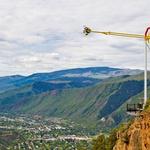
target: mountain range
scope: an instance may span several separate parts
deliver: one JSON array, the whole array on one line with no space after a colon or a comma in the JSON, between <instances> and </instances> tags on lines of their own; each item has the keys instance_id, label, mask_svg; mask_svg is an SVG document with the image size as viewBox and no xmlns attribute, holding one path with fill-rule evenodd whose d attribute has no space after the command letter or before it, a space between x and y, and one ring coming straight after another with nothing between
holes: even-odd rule
<instances>
[{"instance_id":1,"label":"mountain range","mask_svg":"<svg viewBox=\"0 0 150 150\"><path fill-rule=\"evenodd\" d=\"M90 67L88 68L81 68L65 70L57 71L49 73L38 73L28 76L21 76L17 75L13 76L0 77L0 108L1 112L16 113L23 113L45 115L55 117L60 117L64 118L71 119L78 122L88 126L93 126L99 129L105 127L111 127L115 126L129 117L126 112L126 103L136 103L142 101L143 93L143 71L139 70L125 69L114 68L104 67ZM148 72L148 79L150 79L150 75ZM150 80L148 80L148 87L150 84Z\"/></svg>"}]
</instances>

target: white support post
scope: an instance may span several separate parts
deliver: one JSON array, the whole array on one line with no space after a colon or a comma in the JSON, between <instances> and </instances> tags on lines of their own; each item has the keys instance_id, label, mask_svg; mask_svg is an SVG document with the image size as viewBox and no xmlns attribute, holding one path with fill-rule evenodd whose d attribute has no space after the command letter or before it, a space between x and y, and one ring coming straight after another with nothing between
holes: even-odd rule
<instances>
[{"instance_id":1,"label":"white support post","mask_svg":"<svg viewBox=\"0 0 150 150\"><path fill-rule=\"evenodd\" d=\"M144 101L143 110L145 106L147 101L147 41L145 41L145 46L144 59L144 63L145 67L144 72Z\"/></svg>"}]
</instances>

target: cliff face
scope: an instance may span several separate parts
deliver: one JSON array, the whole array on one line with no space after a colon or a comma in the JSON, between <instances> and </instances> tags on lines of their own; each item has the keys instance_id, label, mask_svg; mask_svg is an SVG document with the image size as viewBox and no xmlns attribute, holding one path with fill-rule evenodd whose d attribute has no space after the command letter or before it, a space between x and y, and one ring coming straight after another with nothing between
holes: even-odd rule
<instances>
[{"instance_id":1,"label":"cliff face","mask_svg":"<svg viewBox=\"0 0 150 150\"><path fill-rule=\"evenodd\" d=\"M117 137L118 139L114 148L112 149L115 150L150 150L150 112L144 112L134 119L134 120L126 129L117 133Z\"/></svg>"}]
</instances>

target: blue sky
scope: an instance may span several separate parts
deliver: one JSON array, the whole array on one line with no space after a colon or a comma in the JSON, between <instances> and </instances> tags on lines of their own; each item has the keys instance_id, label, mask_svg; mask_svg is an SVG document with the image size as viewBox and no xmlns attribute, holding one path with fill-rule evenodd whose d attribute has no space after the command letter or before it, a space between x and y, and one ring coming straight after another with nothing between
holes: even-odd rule
<instances>
[{"instance_id":1,"label":"blue sky","mask_svg":"<svg viewBox=\"0 0 150 150\"><path fill-rule=\"evenodd\" d=\"M146 0L91 0L40 0L0 0L0 76L15 74L21 74L25 75L37 72L48 72L61 69L92 66L106 66L126 68L134 68L143 69L143 60L144 42L141 40L116 37L92 34L86 37L82 33L83 26L86 25L91 27L96 30L109 31L126 32L144 34L145 30L150 24L150 10L149 12L150 1Z\"/></svg>"}]
</instances>

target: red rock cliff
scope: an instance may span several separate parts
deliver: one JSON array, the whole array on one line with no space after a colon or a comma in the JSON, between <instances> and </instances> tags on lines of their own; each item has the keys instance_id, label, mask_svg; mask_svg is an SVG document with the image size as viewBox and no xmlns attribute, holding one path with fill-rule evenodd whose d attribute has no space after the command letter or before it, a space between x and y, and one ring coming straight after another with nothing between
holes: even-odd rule
<instances>
[{"instance_id":1,"label":"red rock cliff","mask_svg":"<svg viewBox=\"0 0 150 150\"><path fill-rule=\"evenodd\" d=\"M147 111L142 113L137 117L134 120L125 130L118 132L117 137L118 139L114 148L112 149L115 150L150 150L150 112Z\"/></svg>"}]
</instances>

